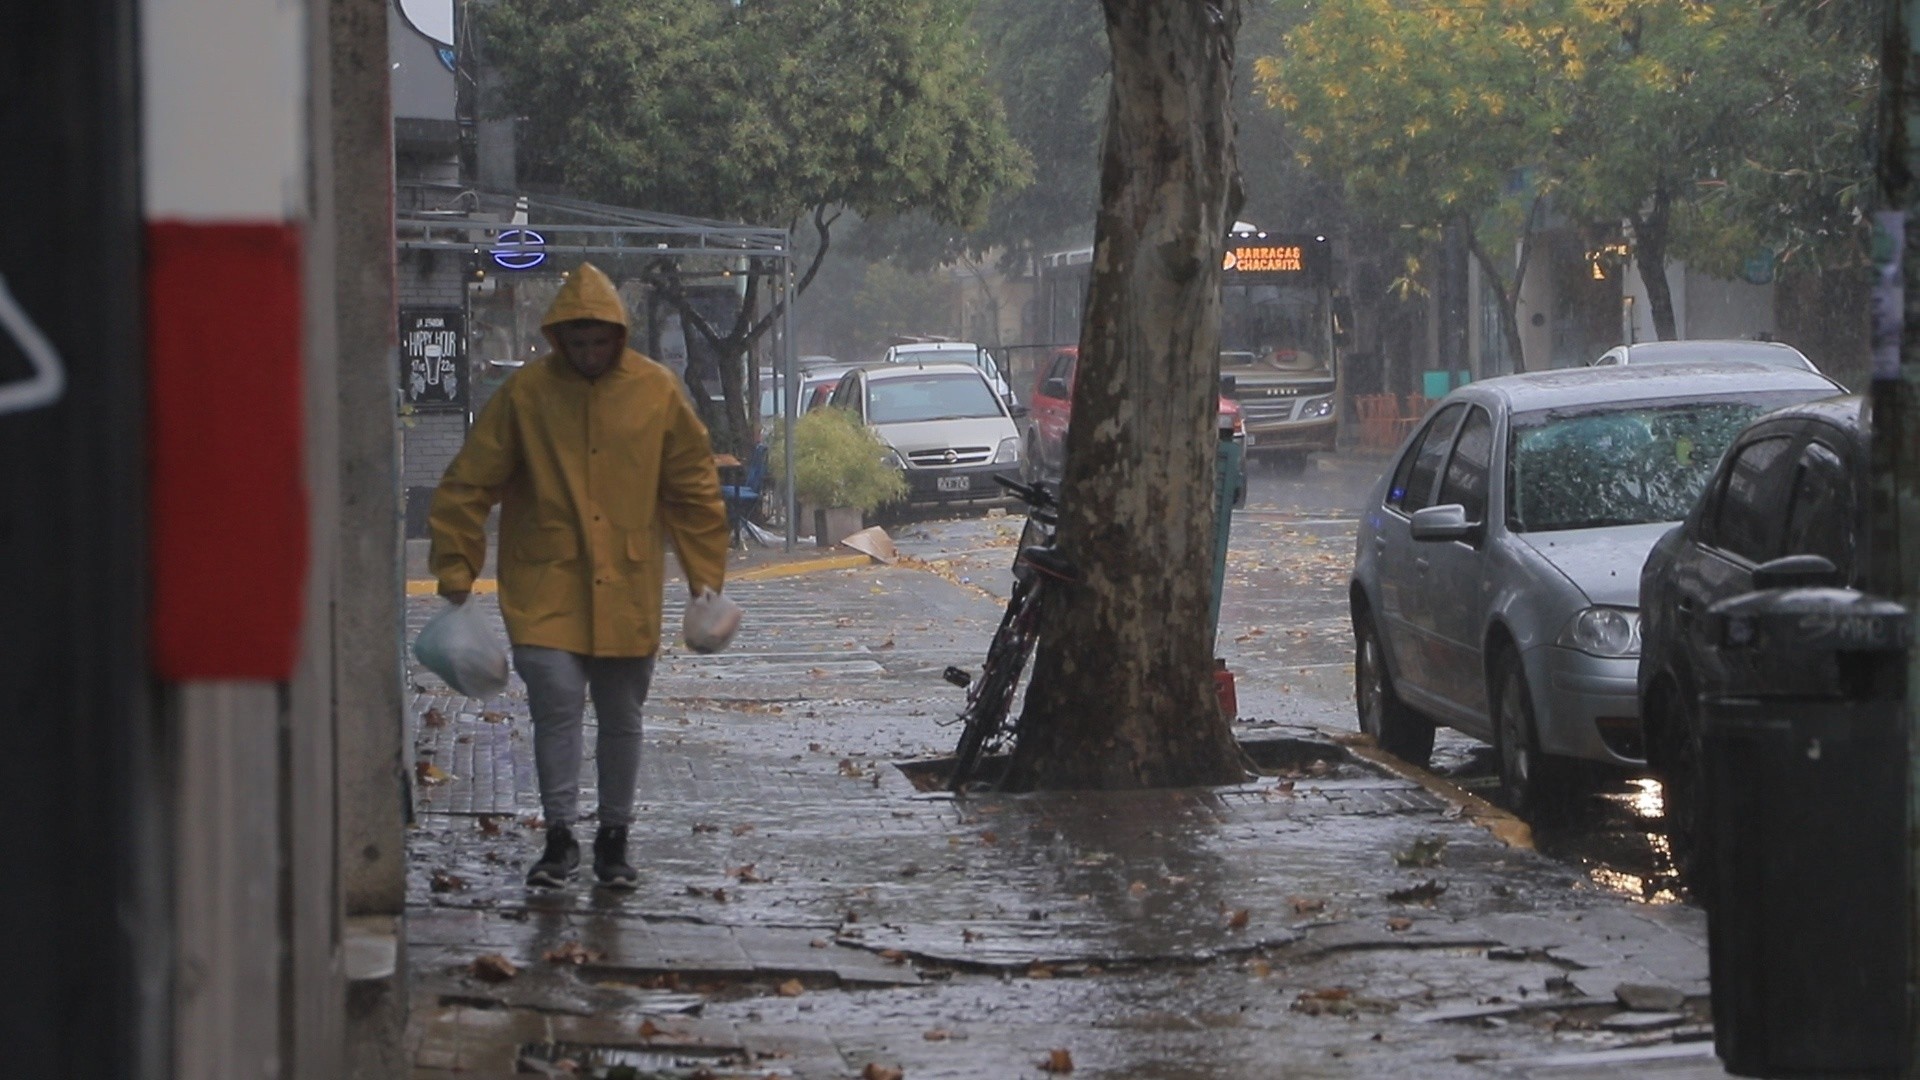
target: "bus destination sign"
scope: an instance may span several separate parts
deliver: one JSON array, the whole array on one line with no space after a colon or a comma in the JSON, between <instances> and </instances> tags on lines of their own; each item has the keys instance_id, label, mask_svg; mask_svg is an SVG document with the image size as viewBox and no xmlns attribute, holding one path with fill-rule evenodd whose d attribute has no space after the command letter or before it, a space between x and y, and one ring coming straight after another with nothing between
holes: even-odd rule
<instances>
[{"instance_id":1,"label":"bus destination sign","mask_svg":"<svg viewBox=\"0 0 1920 1080\"><path fill-rule=\"evenodd\" d=\"M1262 244L1258 245L1238 245L1228 248L1225 256L1223 270L1247 273L1300 273L1306 270L1306 258L1302 246L1297 244Z\"/></svg>"}]
</instances>

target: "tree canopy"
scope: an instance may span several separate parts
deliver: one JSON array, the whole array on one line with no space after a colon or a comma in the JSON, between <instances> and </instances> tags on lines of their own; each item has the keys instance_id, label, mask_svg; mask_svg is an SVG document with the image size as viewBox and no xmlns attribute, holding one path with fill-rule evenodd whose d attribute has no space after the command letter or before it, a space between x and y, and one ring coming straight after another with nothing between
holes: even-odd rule
<instances>
[{"instance_id":1,"label":"tree canopy","mask_svg":"<svg viewBox=\"0 0 1920 1080\"><path fill-rule=\"evenodd\" d=\"M707 0L496 0L470 6L487 70L498 80L493 112L521 118L522 171L587 198L662 212L793 227L811 215L813 262L799 282L803 290L830 248L830 226L842 210L874 222L918 211L955 230L978 227L995 193L1025 184L1030 160L1009 136L1000 102L981 79L978 47L966 22L973 0L749 0L738 5ZM686 298L672 267L663 266L654 281L719 358L724 409L707 418L722 446L740 447L753 438L742 357L774 320L745 304L732 326L712 326ZM758 272L749 277L750 299L761 291Z\"/></svg>"},{"instance_id":2,"label":"tree canopy","mask_svg":"<svg viewBox=\"0 0 1920 1080\"><path fill-rule=\"evenodd\" d=\"M498 73L505 109L524 120L522 149L532 160L582 196L661 211L774 224L790 223L820 206L842 206L871 219L918 209L954 226L977 226L995 192L1024 183L1028 161L1009 138L999 101L981 81L976 46L967 28L968 0L757 0L737 6L702 0L497 0L473 7L489 68Z\"/></svg>"},{"instance_id":3,"label":"tree canopy","mask_svg":"<svg viewBox=\"0 0 1920 1080\"><path fill-rule=\"evenodd\" d=\"M1866 177L1860 130L1873 98L1873 67L1856 34L1811 32L1804 0L1709 5L1688 0L1470 0L1411 6L1388 0L1322 0L1277 54L1262 59L1255 70L1269 102L1294 119L1305 158L1343 180L1358 210L1385 222L1425 229L1460 222L1475 240L1475 254L1503 296L1512 341L1513 301L1523 269L1500 254L1532 233L1537 199L1581 221L1627 227L1662 337L1674 335L1663 267L1670 256L1724 272L1763 249L1798 257L1829 257L1847 246L1853 201Z\"/></svg>"}]
</instances>

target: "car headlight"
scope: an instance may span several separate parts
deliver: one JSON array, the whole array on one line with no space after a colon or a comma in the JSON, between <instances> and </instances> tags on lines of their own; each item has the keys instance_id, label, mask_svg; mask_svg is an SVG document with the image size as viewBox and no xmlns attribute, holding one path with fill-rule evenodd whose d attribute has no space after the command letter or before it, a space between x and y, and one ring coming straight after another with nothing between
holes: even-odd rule
<instances>
[{"instance_id":1,"label":"car headlight","mask_svg":"<svg viewBox=\"0 0 1920 1080\"><path fill-rule=\"evenodd\" d=\"M1009 437L1002 440L999 445L993 460L993 464L1004 464L1017 463L1020 459L1020 452L1019 439L1015 437Z\"/></svg>"},{"instance_id":2,"label":"car headlight","mask_svg":"<svg viewBox=\"0 0 1920 1080\"><path fill-rule=\"evenodd\" d=\"M897 450L889 446L884 449L881 459L884 464L896 470L904 471L906 467L904 460Z\"/></svg>"},{"instance_id":3,"label":"car headlight","mask_svg":"<svg viewBox=\"0 0 1920 1080\"><path fill-rule=\"evenodd\" d=\"M1300 419L1319 419L1330 415L1334 412L1335 403L1332 395L1306 399L1301 406L1299 414Z\"/></svg>"},{"instance_id":4,"label":"car headlight","mask_svg":"<svg viewBox=\"0 0 1920 1080\"><path fill-rule=\"evenodd\" d=\"M1640 615L1636 610L1611 607L1593 606L1578 612L1561 633L1557 644L1601 657L1629 657L1638 655L1640 648Z\"/></svg>"}]
</instances>

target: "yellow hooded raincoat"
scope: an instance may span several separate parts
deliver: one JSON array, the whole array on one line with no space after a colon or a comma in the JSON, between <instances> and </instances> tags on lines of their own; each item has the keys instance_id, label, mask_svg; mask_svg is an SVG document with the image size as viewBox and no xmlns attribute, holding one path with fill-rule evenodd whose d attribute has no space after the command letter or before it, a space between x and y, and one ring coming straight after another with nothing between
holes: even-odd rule
<instances>
[{"instance_id":1,"label":"yellow hooded raincoat","mask_svg":"<svg viewBox=\"0 0 1920 1080\"><path fill-rule=\"evenodd\" d=\"M498 567L501 607L512 642L594 656L637 657L655 653L660 641L665 535L670 533L691 588L721 590L729 533L708 434L669 370L629 348L609 371L591 382L576 371L557 348L511 375L485 405L436 491L431 510L431 566L442 594L469 590L485 557L485 522L493 502L502 505ZM551 343L555 325L583 318L628 325L628 315L610 279L592 264L582 264L558 294L541 325Z\"/></svg>"}]
</instances>

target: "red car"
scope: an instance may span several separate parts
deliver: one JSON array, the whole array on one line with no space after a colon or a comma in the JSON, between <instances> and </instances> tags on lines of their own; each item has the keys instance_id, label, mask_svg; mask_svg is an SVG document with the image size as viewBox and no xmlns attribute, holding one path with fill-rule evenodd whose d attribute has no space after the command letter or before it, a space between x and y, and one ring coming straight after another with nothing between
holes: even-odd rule
<instances>
[{"instance_id":1,"label":"red car","mask_svg":"<svg viewBox=\"0 0 1920 1080\"><path fill-rule=\"evenodd\" d=\"M1041 478L1058 479L1064 471L1066 440L1071 408L1071 394L1078 353L1077 346L1061 346L1053 350L1037 381L1030 398L1028 431L1026 437L1025 468L1029 479ZM1239 402L1223 395L1219 399L1220 425L1239 434L1244 431Z\"/></svg>"}]
</instances>

